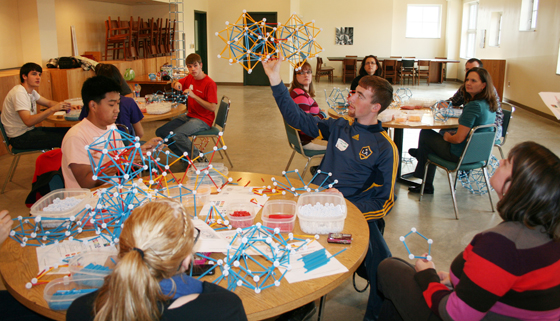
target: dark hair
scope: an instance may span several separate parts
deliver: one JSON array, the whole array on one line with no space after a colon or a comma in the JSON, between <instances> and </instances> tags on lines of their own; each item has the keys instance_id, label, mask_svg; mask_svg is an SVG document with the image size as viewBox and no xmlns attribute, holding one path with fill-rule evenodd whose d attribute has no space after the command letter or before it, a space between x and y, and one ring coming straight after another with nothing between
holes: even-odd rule
<instances>
[{"instance_id":1,"label":"dark hair","mask_svg":"<svg viewBox=\"0 0 560 321\"><path fill-rule=\"evenodd\" d=\"M305 67L312 71L312 68L310 64L306 61L301 67L299 71L298 71L294 68L293 76L293 80L291 85L290 92L297 88L301 89L305 91L309 94L310 97L315 97L315 92L312 80L309 86L309 91L305 90L303 86L297 80L297 72L302 71L303 71Z\"/></svg>"},{"instance_id":2,"label":"dark hair","mask_svg":"<svg viewBox=\"0 0 560 321\"><path fill-rule=\"evenodd\" d=\"M35 63L30 62L23 65L20 69L19 76L20 74L20 80L22 84L24 81L23 75L28 76L29 73L33 71L38 71L36 72L42 73L42 67L39 65Z\"/></svg>"},{"instance_id":3,"label":"dark hair","mask_svg":"<svg viewBox=\"0 0 560 321\"><path fill-rule=\"evenodd\" d=\"M497 100L492 80L490 75L486 69L482 68L476 67L469 70L466 74L465 78L466 80L470 73L475 72L479 75L481 82L486 83L486 85L484 89L473 97L467 92L465 86L462 87L463 93L467 103L470 101L479 100L486 100L490 107L490 111L495 112L497 111L498 107L496 100Z\"/></svg>"},{"instance_id":4,"label":"dark hair","mask_svg":"<svg viewBox=\"0 0 560 321\"><path fill-rule=\"evenodd\" d=\"M110 92L116 92L120 94L121 86L110 78L103 76L95 76L87 79L84 83L82 87L81 93L83 102L83 108L87 113L89 110L89 102L94 101L99 104L101 100L105 98L106 94Z\"/></svg>"},{"instance_id":5,"label":"dark hair","mask_svg":"<svg viewBox=\"0 0 560 321\"><path fill-rule=\"evenodd\" d=\"M560 240L560 159L555 154L545 147L534 142L523 142L513 147L508 156L512 164L512 174L508 181L510 184L509 188L497 205L498 212L505 221L518 221L529 227L543 226L547 234L556 241Z\"/></svg>"},{"instance_id":6,"label":"dark hair","mask_svg":"<svg viewBox=\"0 0 560 321\"><path fill-rule=\"evenodd\" d=\"M472 58L466 61L468 62L465 63L471 63L475 62L477 63L479 68L483 68L483 64L482 61L476 58Z\"/></svg>"},{"instance_id":7,"label":"dark hair","mask_svg":"<svg viewBox=\"0 0 560 321\"><path fill-rule=\"evenodd\" d=\"M381 106L379 113L383 111L392 103L393 99L393 88L391 84L385 79L377 76L365 76L360 79L359 84L362 88L368 89L372 91L373 95L372 104L379 103Z\"/></svg>"},{"instance_id":8,"label":"dark hair","mask_svg":"<svg viewBox=\"0 0 560 321\"><path fill-rule=\"evenodd\" d=\"M197 63L202 63L201 56L195 53L192 53L187 56L185 62L186 60L186 65L193 64L199 62Z\"/></svg>"},{"instance_id":9,"label":"dark hair","mask_svg":"<svg viewBox=\"0 0 560 321\"><path fill-rule=\"evenodd\" d=\"M115 66L111 64L98 63L95 68L95 72L97 76L104 76L109 78L116 82L116 83L120 85L121 84L126 83L119 69ZM124 88L123 89L121 85L121 90L125 89ZM122 92L119 93L123 94Z\"/></svg>"},{"instance_id":10,"label":"dark hair","mask_svg":"<svg viewBox=\"0 0 560 321\"><path fill-rule=\"evenodd\" d=\"M364 76L368 75L365 69L365 64L368 58L372 58L374 59L377 66L377 68L374 74L376 76L381 76L382 74L382 68L380 63L376 56L372 55L367 55L363 60L359 71L359 75Z\"/></svg>"}]
</instances>

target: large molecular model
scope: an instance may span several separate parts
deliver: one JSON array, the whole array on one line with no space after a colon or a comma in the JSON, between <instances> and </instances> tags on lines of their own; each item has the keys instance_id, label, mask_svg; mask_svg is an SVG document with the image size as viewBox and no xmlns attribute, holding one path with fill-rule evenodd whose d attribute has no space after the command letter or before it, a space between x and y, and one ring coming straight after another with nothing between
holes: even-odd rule
<instances>
[{"instance_id":1,"label":"large molecular model","mask_svg":"<svg viewBox=\"0 0 560 321\"><path fill-rule=\"evenodd\" d=\"M108 183L110 187L101 189L97 192L99 197L95 204L88 204L75 215L67 218L54 218L38 216L31 218L17 217L15 227L10 233L10 237L24 246L44 246L58 243L66 239L87 242L75 238L76 235L85 231L92 231L112 244L117 243L123 224L134 208L151 199L162 197L174 198L182 202L192 202L196 209L196 198L197 190L203 180L210 180L219 192L232 179L224 176L225 184L217 185L210 175L211 172L216 172L211 163L216 152L227 148L221 135L211 152L203 153L192 159L186 152L179 156L172 153L168 150L162 151L161 145L169 142L173 132L151 151L142 152L138 137L134 137L113 127L102 136L98 137L91 145L86 146L92 167L93 179ZM187 162L187 168L181 176L171 173L170 166L177 162ZM196 174L195 185L184 185L188 169L193 168ZM210 163L203 163L205 168L198 168L194 161L206 155L210 156ZM144 170L147 177L139 177ZM218 148L218 142L222 143L223 148Z\"/></svg>"},{"instance_id":2,"label":"large molecular model","mask_svg":"<svg viewBox=\"0 0 560 321\"><path fill-rule=\"evenodd\" d=\"M315 40L321 29L314 26L314 21L305 23L294 13L285 24L268 22L264 19L256 22L244 9L242 14L233 25L226 21L226 28L215 34L227 44L217 57L229 60L230 65L236 63L241 64L250 75L257 64L262 61L266 61L272 57L276 57L280 51L282 56L289 61L297 71L307 59L314 57L323 50Z\"/></svg>"},{"instance_id":3,"label":"large molecular model","mask_svg":"<svg viewBox=\"0 0 560 321\"><path fill-rule=\"evenodd\" d=\"M325 88L324 90L326 102L329 107L334 110L337 114L342 115L346 114L348 111L348 103L346 97L348 97L350 92L348 88L341 90L340 88L334 87L331 91L329 95L327 95L327 91Z\"/></svg>"},{"instance_id":4,"label":"large molecular model","mask_svg":"<svg viewBox=\"0 0 560 321\"><path fill-rule=\"evenodd\" d=\"M318 188L314 189L315 192L319 192L324 190L328 188L332 188L334 184L338 184L338 180L334 179L333 183L327 185L325 188L324 185L327 182L328 178L332 176L332 173L326 173L318 170L308 183L305 183L300 174L298 169L294 169L296 170L285 172L287 171L282 171L282 175L286 178L288 185L282 183L276 180L274 177L272 179L274 188L271 191L271 193L276 193L276 189L279 184L282 187L278 190L284 195L288 192L292 193L295 197L299 196L298 192L309 192L314 191L308 186L319 176L325 176L324 180L319 184ZM303 185L303 187L295 188L286 174L297 172L298 177Z\"/></svg>"},{"instance_id":5,"label":"large molecular model","mask_svg":"<svg viewBox=\"0 0 560 321\"><path fill-rule=\"evenodd\" d=\"M432 260L431 253L431 246L433 242L433 240L427 238L420 233L413 227L410 232L409 232L404 236L400 236L399 240L403 243L409 255L409 259L416 259L414 258L420 259L424 259L430 261ZM411 252L405 241L406 237L407 237L413 233L417 234L427 241L429 247L427 256L417 256L411 253Z\"/></svg>"}]
</instances>

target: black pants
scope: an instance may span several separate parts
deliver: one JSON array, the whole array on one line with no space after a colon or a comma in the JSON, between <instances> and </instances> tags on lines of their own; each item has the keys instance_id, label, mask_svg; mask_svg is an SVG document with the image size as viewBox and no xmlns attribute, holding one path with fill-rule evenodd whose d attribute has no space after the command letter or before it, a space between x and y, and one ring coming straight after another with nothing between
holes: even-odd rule
<instances>
[{"instance_id":1,"label":"black pants","mask_svg":"<svg viewBox=\"0 0 560 321\"><path fill-rule=\"evenodd\" d=\"M13 148L22 149L49 149L57 147L61 147L61 144L65 134L71 128L67 127L37 127L17 137L8 139Z\"/></svg>"},{"instance_id":2,"label":"black pants","mask_svg":"<svg viewBox=\"0 0 560 321\"><path fill-rule=\"evenodd\" d=\"M389 320L393 321L412 320L417 321L424 320L435 321L441 319L431 311L425 301L420 288L414 279L415 269L412 265L399 258L389 258L382 261L378 268L378 287L385 297L378 320Z\"/></svg>"},{"instance_id":3,"label":"black pants","mask_svg":"<svg viewBox=\"0 0 560 321\"><path fill-rule=\"evenodd\" d=\"M434 154L446 160L456 162L460 159L450 151L451 143L444 140L440 134L432 130L423 129L420 133L417 156L418 163L414 172L413 176L418 178L423 179L424 175L425 167L429 154ZM432 186L435 175L436 165L429 165L425 183L428 186Z\"/></svg>"}]
</instances>

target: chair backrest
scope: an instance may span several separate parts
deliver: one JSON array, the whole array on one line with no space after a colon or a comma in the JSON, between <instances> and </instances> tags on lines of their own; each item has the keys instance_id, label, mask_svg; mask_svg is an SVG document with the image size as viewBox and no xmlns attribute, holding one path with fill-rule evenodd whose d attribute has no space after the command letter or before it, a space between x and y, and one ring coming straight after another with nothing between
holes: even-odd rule
<instances>
[{"instance_id":1,"label":"chair backrest","mask_svg":"<svg viewBox=\"0 0 560 321\"><path fill-rule=\"evenodd\" d=\"M321 57L317 57L317 61L316 72L317 74L321 72L321 68L322 68L323 61Z\"/></svg>"},{"instance_id":2,"label":"chair backrest","mask_svg":"<svg viewBox=\"0 0 560 321\"><path fill-rule=\"evenodd\" d=\"M357 63L357 59L344 59L344 65L347 71L348 70L355 70L356 68Z\"/></svg>"},{"instance_id":3,"label":"chair backrest","mask_svg":"<svg viewBox=\"0 0 560 321\"><path fill-rule=\"evenodd\" d=\"M402 68L414 68L415 61L412 59L402 59Z\"/></svg>"},{"instance_id":4,"label":"chair backrest","mask_svg":"<svg viewBox=\"0 0 560 321\"><path fill-rule=\"evenodd\" d=\"M429 68L430 62L429 60L428 60L419 60L418 63L419 68L421 66L428 66Z\"/></svg>"},{"instance_id":5,"label":"chair backrest","mask_svg":"<svg viewBox=\"0 0 560 321\"><path fill-rule=\"evenodd\" d=\"M225 128L231 102L227 96L223 96L220 103L216 117L215 121L215 125L219 126L222 128L222 132L225 131Z\"/></svg>"},{"instance_id":6,"label":"chair backrest","mask_svg":"<svg viewBox=\"0 0 560 321\"><path fill-rule=\"evenodd\" d=\"M13 154L10 143L9 142L8 137L6 133L3 125L1 121L0 122L0 128L2 136L3 142L4 143L7 150L13 155ZM0 114L1 116L1 111Z\"/></svg>"},{"instance_id":7,"label":"chair backrest","mask_svg":"<svg viewBox=\"0 0 560 321\"><path fill-rule=\"evenodd\" d=\"M459 168L463 164L477 163L483 161L487 163L490 158L494 144L496 133L496 124L490 124L488 125L483 125L472 128L467 139L466 145L458 164Z\"/></svg>"},{"instance_id":8,"label":"chair backrest","mask_svg":"<svg viewBox=\"0 0 560 321\"><path fill-rule=\"evenodd\" d=\"M303 149L299 135L297 130L289 125L285 120L284 123L288 140L290 147L296 151L301 154L303 151Z\"/></svg>"},{"instance_id":9,"label":"chair backrest","mask_svg":"<svg viewBox=\"0 0 560 321\"><path fill-rule=\"evenodd\" d=\"M383 62L383 68L384 74L388 74L386 73L392 74L394 71L396 67L396 60L389 59L385 59Z\"/></svg>"},{"instance_id":10,"label":"chair backrest","mask_svg":"<svg viewBox=\"0 0 560 321\"><path fill-rule=\"evenodd\" d=\"M504 116L503 118L502 131L502 138L504 138L504 141L502 141L502 145L505 141L505 140L510 122L510 121L515 110L515 107L509 103L505 102L502 102L501 105ZM508 106L509 110L505 108L503 108Z\"/></svg>"}]
</instances>

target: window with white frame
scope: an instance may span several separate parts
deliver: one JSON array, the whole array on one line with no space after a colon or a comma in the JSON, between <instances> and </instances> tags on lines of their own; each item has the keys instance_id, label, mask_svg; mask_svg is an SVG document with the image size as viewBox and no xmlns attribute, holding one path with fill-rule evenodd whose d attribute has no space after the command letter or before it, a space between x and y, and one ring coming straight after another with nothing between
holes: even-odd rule
<instances>
[{"instance_id":1,"label":"window with white frame","mask_svg":"<svg viewBox=\"0 0 560 321\"><path fill-rule=\"evenodd\" d=\"M536 30L537 20L537 16L539 0L522 0L521 10L520 15L520 22L519 31L532 31Z\"/></svg>"},{"instance_id":2,"label":"window with white frame","mask_svg":"<svg viewBox=\"0 0 560 321\"><path fill-rule=\"evenodd\" d=\"M471 3L466 3L463 12L462 32L461 51L461 57L466 58L471 58L475 56L475 47L477 29L478 7L478 2L469 2Z\"/></svg>"},{"instance_id":3,"label":"window with white frame","mask_svg":"<svg viewBox=\"0 0 560 321\"><path fill-rule=\"evenodd\" d=\"M407 5L406 38L441 38L441 27L442 5L427 5Z\"/></svg>"}]
</instances>

